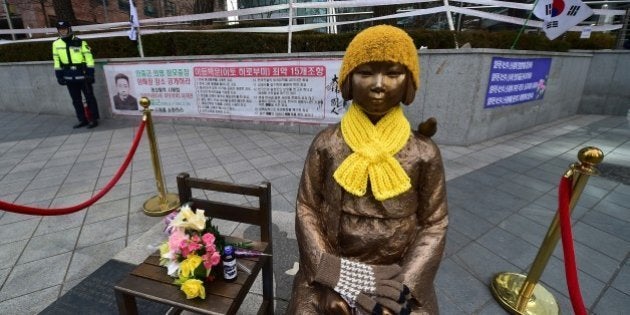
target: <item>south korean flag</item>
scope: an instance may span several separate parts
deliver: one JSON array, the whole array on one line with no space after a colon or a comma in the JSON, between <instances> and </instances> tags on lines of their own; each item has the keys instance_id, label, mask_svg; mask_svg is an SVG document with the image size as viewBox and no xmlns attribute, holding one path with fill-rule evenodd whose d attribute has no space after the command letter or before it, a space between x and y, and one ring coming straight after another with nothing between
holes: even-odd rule
<instances>
[{"instance_id":1,"label":"south korean flag","mask_svg":"<svg viewBox=\"0 0 630 315\"><path fill-rule=\"evenodd\" d=\"M593 14L592 9L579 0L539 0L533 12L537 17L543 20L543 30L548 38L552 40L556 38L574 26L585 20Z\"/></svg>"}]
</instances>

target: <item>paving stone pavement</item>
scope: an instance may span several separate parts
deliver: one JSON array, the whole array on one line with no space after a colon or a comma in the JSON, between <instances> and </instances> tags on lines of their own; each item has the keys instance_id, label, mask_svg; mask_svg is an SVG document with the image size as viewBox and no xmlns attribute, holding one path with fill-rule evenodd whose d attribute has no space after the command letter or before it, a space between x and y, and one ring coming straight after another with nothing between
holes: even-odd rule
<instances>
[{"instance_id":1,"label":"paving stone pavement","mask_svg":"<svg viewBox=\"0 0 630 315\"><path fill-rule=\"evenodd\" d=\"M446 253L435 282L442 314L505 314L487 288L494 274L503 271L526 273L541 243L557 204L557 183L569 164L575 162L578 149L588 145L599 146L606 155L602 168L617 170L614 174L591 178L573 214L575 244L582 290L587 307L593 314L624 314L630 309L630 191L627 169L630 165L630 123L625 117L577 115L466 147L440 145L445 163L450 219ZM163 240L161 219L143 215L142 205L156 190L147 140L144 136L132 163L114 188L89 209L62 216L29 216L0 211L0 314L34 314L44 309L110 259L138 263ZM169 192L176 192L175 175L187 171L193 176L243 183L257 183L267 179L272 185L275 279L278 315L284 313L291 291L292 275L297 256L294 226L294 202L305 155L313 136L271 131L218 128L180 122L161 121L155 124L164 174ZM45 207L70 206L86 200L106 185L123 161L138 125L134 120L106 119L95 129L72 129L73 117L3 112L0 116L0 199L12 203ZM565 283L561 249L558 245L544 272L541 281L556 297L564 314L572 313ZM255 233L249 226L219 222L222 233L248 237ZM260 299L260 289L254 289L239 313L250 314L256 301Z\"/></svg>"}]
</instances>

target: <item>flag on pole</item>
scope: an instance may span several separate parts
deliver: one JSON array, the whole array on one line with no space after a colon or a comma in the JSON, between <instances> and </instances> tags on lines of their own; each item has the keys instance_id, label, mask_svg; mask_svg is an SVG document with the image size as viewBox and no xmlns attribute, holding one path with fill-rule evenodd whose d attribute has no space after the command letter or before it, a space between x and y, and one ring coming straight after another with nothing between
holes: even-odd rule
<instances>
[{"instance_id":1,"label":"flag on pole","mask_svg":"<svg viewBox=\"0 0 630 315\"><path fill-rule=\"evenodd\" d=\"M140 25L139 23L137 10L133 2L133 0L129 0L130 10L130 24L131 28L128 32L128 35L131 40L137 40L138 30L137 30Z\"/></svg>"},{"instance_id":2,"label":"flag on pole","mask_svg":"<svg viewBox=\"0 0 630 315\"><path fill-rule=\"evenodd\" d=\"M579 0L538 0L533 12L537 17L544 21L542 28L548 38L552 40L556 38L574 26L585 20L593 14L592 9L581 1Z\"/></svg>"}]
</instances>

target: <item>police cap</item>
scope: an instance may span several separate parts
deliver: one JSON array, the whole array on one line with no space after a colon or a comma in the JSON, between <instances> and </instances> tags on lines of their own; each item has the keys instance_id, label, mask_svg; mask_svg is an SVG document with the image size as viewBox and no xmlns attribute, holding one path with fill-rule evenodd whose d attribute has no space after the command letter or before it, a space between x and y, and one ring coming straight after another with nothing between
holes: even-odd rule
<instances>
[{"instance_id":1,"label":"police cap","mask_svg":"<svg viewBox=\"0 0 630 315\"><path fill-rule=\"evenodd\" d=\"M61 21L57 21L56 26L57 29L69 28L72 26L66 21L65 21L59 20Z\"/></svg>"}]
</instances>

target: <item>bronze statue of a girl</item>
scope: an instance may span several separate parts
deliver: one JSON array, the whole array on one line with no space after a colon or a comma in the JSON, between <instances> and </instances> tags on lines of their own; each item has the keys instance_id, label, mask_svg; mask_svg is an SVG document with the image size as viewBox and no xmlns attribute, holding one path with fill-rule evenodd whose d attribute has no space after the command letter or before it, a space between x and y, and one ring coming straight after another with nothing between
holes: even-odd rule
<instances>
[{"instance_id":1,"label":"bronze statue of a girl","mask_svg":"<svg viewBox=\"0 0 630 315\"><path fill-rule=\"evenodd\" d=\"M288 308L288 314L379 314L383 313L406 314L438 314L438 309L433 282L443 253L448 222L444 170L439 149L429 137L435 132L435 120L424 126L424 133L412 131L400 104L411 105L419 85L419 64L417 48L407 33L393 26L380 25L361 31L350 43L343 58L339 81L344 99L353 101L339 124L329 126L315 137L308 152L298 192L296 208L296 231L300 254L299 270L294 279L293 295Z\"/></svg>"}]
</instances>

